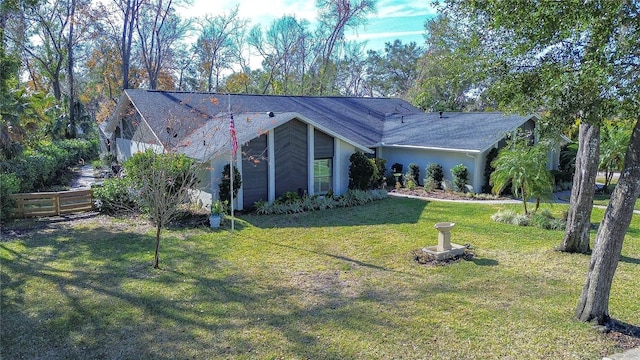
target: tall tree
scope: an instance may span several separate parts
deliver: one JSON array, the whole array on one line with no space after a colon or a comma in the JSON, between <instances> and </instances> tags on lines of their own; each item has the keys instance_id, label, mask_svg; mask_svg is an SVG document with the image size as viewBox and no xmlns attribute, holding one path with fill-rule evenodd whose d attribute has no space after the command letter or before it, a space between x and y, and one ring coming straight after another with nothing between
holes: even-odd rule
<instances>
[{"instance_id":1,"label":"tall tree","mask_svg":"<svg viewBox=\"0 0 640 360\"><path fill-rule=\"evenodd\" d=\"M336 62L337 68L336 86L340 94L344 96L374 96L367 79L367 59L364 52L365 43L350 42L345 45L345 53L343 57Z\"/></svg>"},{"instance_id":2,"label":"tall tree","mask_svg":"<svg viewBox=\"0 0 640 360\"><path fill-rule=\"evenodd\" d=\"M410 96L413 104L425 110L432 111L462 111L484 109L483 94L486 87L482 82L487 72L483 71L486 53L481 45L480 38L464 17L450 12L445 8L438 16L427 21L425 25L426 34L425 38L426 50L418 60L416 66L419 70L414 86L410 91Z\"/></svg>"},{"instance_id":3,"label":"tall tree","mask_svg":"<svg viewBox=\"0 0 640 360\"><path fill-rule=\"evenodd\" d=\"M239 52L235 47L237 44L233 40L237 33L242 32L248 23L248 20L239 18L239 5L236 5L229 13L215 16L205 15L199 22L201 27L200 34L197 40L195 50L199 58L199 63L200 69L204 72L206 81L206 91L220 91L220 86L221 70L231 68L230 60Z\"/></svg>"},{"instance_id":4,"label":"tall tree","mask_svg":"<svg viewBox=\"0 0 640 360\"><path fill-rule=\"evenodd\" d=\"M316 6L318 10L318 33L317 37L320 41L321 46L320 51L319 80L319 94L322 95L327 91L327 84L333 84L336 72L332 61L332 57L336 56L336 47L344 41L344 37L346 29L355 29L362 25L366 24L366 16L376 11L376 0L316 0Z\"/></svg>"},{"instance_id":5,"label":"tall tree","mask_svg":"<svg viewBox=\"0 0 640 360\"><path fill-rule=\"evenodd\" d=\"M471 2L464 0L450 0L451 10L465 12L478 26L475 31L481 36L484 48L491 54L491 66L485 68L494 83L490 90L503 109L512 109L522 112L531 112L543 109L548 112L548 129L552 125L559 129L580 120L581 133L574 184L565 237L560 247L563 252L589 252L589 230L595 179L598 166L599 126L603 118L614 116L617 97L612 83L611 48L617 39L616 25L619 2L594 2L584 6L578 1L544 2L539 4L529 3L523 4L517 0L486 3Z\"/></svg>"},{"instance_id":6,"label":"tall tree","mask_svg":"<svg viewBox=\"0 0 640 360\"><path fill-rule=\"evenodd\" d=\"M140 43L139 52L146 72L149 89L157 89L160 81L163 70L170 68L168 63L171 58L173 46L180 40L185 33L188 25L176 15L173 6L173 0L154 0L143 4L138 15L138 20L136 24L136 28ZM172 84L169 88L173 88Z\"/></svg>"},{"instance_id":7,"label":"tall tree","mask_svg":"<svg viewBox=\"0 0 640 360\"><path fill-rule=\"evenodd\" d=\"M404 98L408 98L408 93L416 81L418 76L418 60L423 54L423 49L414 42L407 44L402 44L402 40L396 40L392 43L386 43L383 52L371 50L368 53L368 82L374 94L381 96L391 96Z\"/></svg>"},{"instance_id":8,"label":"tall tree","mask_svg":"<svg viewBox=\"0 0 640 360\"><path fill-rule=\"evenodd\" d=\"M120 42L120 52L121 62L122 88L126 89L130 88L130 73L131 57L135 30L137 25L140 9L145 0L113 0L116 5L122 14L122 22Z\"/></svg>"},{"instance_id":9,"label":"tall tree","mask_svg":"<svg viewBox=\"0 0 640 360\"><path fill-rule=\"evenodd\" d=\"M599 128L603 119L617 117L637 117L638 102L640 30L637 20L640 14L640 4L632 0L611 2L554 1L535 3L523 3L519 1L481 2L453 1L447 2L456 9L469 12L475 18L484 20L488 26L481 30L488 34L498 33L503 35L497 53L496 72L509 81L503 81L493 89L509 95L505 98L522 108L528 102L550 113L550 125L568 125L576 119L580 120L580 150L577 156L575 177L570 209L576 216L570 217L562 249L566 251L588 251L588 231L594 185L598 162ZM608 303L613 277L621 253L622 243L633 212L633 204L640 192L640 129L636 123L625 158L624 168L598 231L587 277L575 315L580 320L604 324L609 320Z\"/></svg>"},{"instance_id":10,"label":"tall tree","mask_svg":"<svg viewBox=\"0 0 640 360\"><path fill-rule=\"evenodd\" d=\"M263 91L265 94L270 86L272 93L280 94L297 93L290 89L292 83L301 83L305 69L307 57L309 51L308 47L310 34L308 30L309 23L305 20L299 20L294 16L284 16L273 21L264 34L258 24L250 32L248 40L263 58L263 67L270 75Z\"/></svg>"}]
</instances>

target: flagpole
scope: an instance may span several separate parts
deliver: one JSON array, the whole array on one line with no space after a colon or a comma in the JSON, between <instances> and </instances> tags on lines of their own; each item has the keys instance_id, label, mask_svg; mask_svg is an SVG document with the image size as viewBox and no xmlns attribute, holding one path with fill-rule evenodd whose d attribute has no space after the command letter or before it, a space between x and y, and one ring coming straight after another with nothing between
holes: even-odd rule
<instances>
[{"instance_id":1,"label":"flagpole","mask_svg":"<svg viewBox=\"0 0 640 360\"><path fill-rule=\"evenodd\" d=\"M235 220L234 213L234 163L235 151L233 143L235 134L231 133L231 128L235 129L233 122L233 116L231 112L231 103L230 92L228 95L228 110L230 117L230 132L231 140L230 142L232 150L231 152L230 169L230 196L231 202L230 206L231 216L231 230L234 231L234 225Z\"/></svg>"}]
</instances>

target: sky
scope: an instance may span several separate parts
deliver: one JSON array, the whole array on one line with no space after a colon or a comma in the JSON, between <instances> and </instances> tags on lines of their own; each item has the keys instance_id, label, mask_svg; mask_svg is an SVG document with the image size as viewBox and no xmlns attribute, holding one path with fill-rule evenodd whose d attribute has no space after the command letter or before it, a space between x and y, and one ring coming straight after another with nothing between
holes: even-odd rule
<instances>
[{"instance_id":1,"label":"sky","mask_svg":"<svg viewBox=\"0 0 640 360\"><path fill-rule=\"evenodd\" d=\"M436 12L429 0L377 0L377 13L369 15L367 25L358 29L356 33L346 34L349 40L367 41L367 49L382 50L386 42L392 42L396 39L401 39L404 45L412 41L419 45L423 45L424 24L427 19L434 16ZM194 17L207 14L218 15L229 12L235 5L239 3L240 18L247 18L251 20L250 28L259 23L265 30L276 19L286 15L294 15L299 19L308 19L312 24L311 28L315 27L317 13L314 0L193 0L193 5L179 12L187 16Z\"/></svg>"}]
</instances>

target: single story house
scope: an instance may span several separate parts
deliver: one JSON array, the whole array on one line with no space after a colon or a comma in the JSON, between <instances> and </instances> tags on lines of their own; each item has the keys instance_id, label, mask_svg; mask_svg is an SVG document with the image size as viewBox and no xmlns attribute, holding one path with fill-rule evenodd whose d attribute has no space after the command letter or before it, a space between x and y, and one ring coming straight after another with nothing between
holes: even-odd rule
<instances>
[{"instance_id":1,"label":"single story house","mask_svg":"<svg viewBox=\"0 0 640 360\"><path fill-rule=\"evenodd\" d=\"M490 150L504 144L505 136L520 129L534 130L537 116L506 115L501 113L425 113L404 100L389 98L286 96L178 92L128 89L122 93L115 111L103 130L111 137L107 141L120 162L136 152L151 148L157 151L177 151L211 166L203 175L203 200L206 204L216 195L223 166L231 161L229 122L233 115L239 147L235 165L242 175L243 184L238 194L236 208L250 207L258 200L271 201L288 191L316 194L331 190L338 195L348 189L349 158L356 150L386 160L388 168L395 163L403 163L405 171L410 163L419 164L422 176L428 164L434 162L443 166L446 178L451 179L450 168L463 163L469 170L469 183L478 191L483 188L486 157ZM550 153L548 168L557 168L559 155L557 151Z\"/></svg>"}]
</instances>

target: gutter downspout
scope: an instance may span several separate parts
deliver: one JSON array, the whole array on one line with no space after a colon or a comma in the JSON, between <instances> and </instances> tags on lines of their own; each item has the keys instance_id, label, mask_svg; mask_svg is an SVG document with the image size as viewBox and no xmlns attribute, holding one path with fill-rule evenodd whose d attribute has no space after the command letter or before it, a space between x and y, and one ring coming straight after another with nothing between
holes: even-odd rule
<instances>
[{"instance_id":1,"label":"gutter downspout","mask_svg":"<svg viewBox=\"0 0 640 360\"><path fill-rule=\"evenodd\" d=\"M473 190L476 194L477 193L482 191L482 183L481 185L482 180L480 176L482 172L480 171L481 167L481 158L480 154L475 155L475 156L468 153L465 153L466 156L472 159L474 159L474 169L472 183Z\"/></svg>"}]
</instances>

